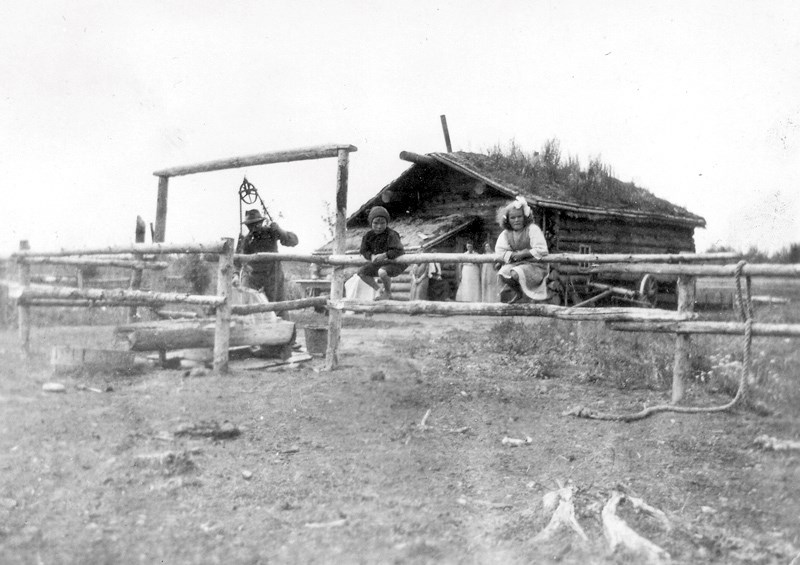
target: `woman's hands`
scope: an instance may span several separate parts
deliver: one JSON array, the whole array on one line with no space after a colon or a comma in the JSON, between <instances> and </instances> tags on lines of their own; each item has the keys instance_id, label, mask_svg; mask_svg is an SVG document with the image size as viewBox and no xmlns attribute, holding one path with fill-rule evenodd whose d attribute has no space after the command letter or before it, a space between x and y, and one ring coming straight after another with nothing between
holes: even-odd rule
<instances>
[{"instance_id":1,"label":"woman's hands","mask_svg":"<svg viewBox=\"0 0 800 565\"><path fill-rule=\"evenodd\" d=\"M383 262L388 261L388 254L386 253L382 253L374 255L373 254L371 261L374 263Z\"/></svg>"}]
</instances>

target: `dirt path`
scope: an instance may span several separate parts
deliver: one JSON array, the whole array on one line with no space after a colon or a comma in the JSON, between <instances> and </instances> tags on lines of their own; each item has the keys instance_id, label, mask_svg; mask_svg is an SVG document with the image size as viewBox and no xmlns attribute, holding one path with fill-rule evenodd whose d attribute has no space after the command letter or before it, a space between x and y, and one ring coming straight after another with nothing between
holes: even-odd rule
<instances>
[{"instance_id":1,"label":"dirt path","mask_svg":"<svg viewBox=\"0 0 800 565\"><path fill-rule=\"evenodd\" d=\"M321 361L273 371L234 371L230 376L189 378L181 371L154 371L131 377L100 376L66 379L66 394L43 394L40 384L51 379L46 362L47 345L65 336L54 329L34 336L41 345L38 361L26 364L11 352L12 335L4 338L6 369L0 388L0 480L0 562L5 563L276 563L635 563L629 556L608 553L599 513L613 490L624 489L668 513L672 530L623 507L624 518L681 563L787 563L800 549L797 529L799 469L797 456L754 449L752 439L762 433L785 436L799 433L797 421L777 416L765 418L747 412L691 417L663 414L636 424L589 422L560 415L577 402L597 407L638 406L662 395L657 391L622 391L568 378L569 351L559 378L530 378L517 356L489 354L483 347L497 319L413 318L401 322L390 316L378 316L344 329L340 370L320 373ZM589 541L565 532L546 544L532 541L549 519L541 497L561 484L576 486L576 513ZM179 435L188 426L213 423L235 426L242 434L230 440ZM532 439L520 448L503 444L504 437ZM78 384L114 389L101 394L78 390ZM552 326L531 320L532 331L550 331Z\"/></svg>"}]
</instances>

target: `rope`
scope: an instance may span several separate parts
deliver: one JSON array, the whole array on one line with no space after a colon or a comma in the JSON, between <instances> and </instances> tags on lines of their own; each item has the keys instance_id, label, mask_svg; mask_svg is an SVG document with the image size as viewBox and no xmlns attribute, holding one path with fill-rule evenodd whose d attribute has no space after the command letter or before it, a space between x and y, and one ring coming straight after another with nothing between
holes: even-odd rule
<instances>
[{"instance_id":1,"label":"rope","mask_svg":"<svg viewBox=\"0 0 800 565\"><path fill-rule=\"evenodd\" d=\"M687 407L671 405L659 405L646 408L637 413L621 414L597 412L583 407L577 407L563 413L562 415L571 415L583 418L602 420L630 422L644 419L654 414L662 412L691 413L689 414L722 412L729 410L744 400L747 390L747 380L751 372L751 355L753 312L751 296L751 281L749 276L745 277L746 281L746 298L743 294L741 282L742 274L746 261L742 260L736 266L734 273L736 288L736 304L739 315L744 324L743 361L737 391L733 399L727 403L722 405L706 407Z\"/></svg>"}]
</instances>

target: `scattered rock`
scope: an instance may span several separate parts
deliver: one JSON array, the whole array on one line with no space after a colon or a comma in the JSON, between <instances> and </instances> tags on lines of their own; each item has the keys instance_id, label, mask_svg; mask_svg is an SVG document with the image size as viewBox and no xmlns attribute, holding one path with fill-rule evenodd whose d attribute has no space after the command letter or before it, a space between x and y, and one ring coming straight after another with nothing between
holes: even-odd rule
<instances>
[{"instance_id":1,"label":"scattered rock","mask_svg":"<svg viewBox=\"0 0 800 565\"><path fill-rule=\"evenodd\" d=\"M371 373L370 378L371 381L385 381L386 377L384 372L380 370Z\"/></svg>"},{"instance_id":2,"label":"scattered rock","mask_svg":"<svg viewBox=\"0 0 800 565\"><path fill-rule=\"evenodd\" d=\"M229 421L225 421L221 424L215 421L201 421L201 422L190 424L182 424L173 432L175 436L204 437L215 439L231 439L240 435L241 431L238 427Z\"/></svg>"},{"instance_id":3,"label":"scattered rock","mask_svg":"<svg viewBox=\"0 0 800 565\"><path fill-rule=\"evenodd\" d=\"M182 474L193 470L197 467L187 451L176 452L168 451L159 453L141 454L134 457L134 467L145 467L160 470L169 475Z\"/></svg>"},{"instance_id":4,"label":"scattered rock","mask_svg":"<svg viewBox=\"0 0 800 565\"><path fill-rule=\"evenodd\" d=\"M252 479L253 475L253 474L251 471L247 470L242 470L241 472L242 476L245 480L249 480Z\"/></svg>"},{"instance_id":5,"label":"scattered rock","mask_svg":"<svg viewBox=\"0 0 800 565\"><path fill-rule=\"evenodd\" d=\"M62 393L66 392L66 388L64 384L53 382L49 382L42 385L42 390L45 392Z\"/></svg>"},{"instance_id":6,"label":"scattered rock","mask_svg":"<svg viewBox=\"0 0 800 565\"><path fill-rule=\"evenodd\" d=\"M502 445L507 445L511 447L517 447L532 443L532 437L527 437L524 439L512 438L508 437L504 437L501 441Z\"/></svg>"},{"instance_id":7,"label":"scattered rock","mask_svg":"<svg viewBox=\"0 0 800 565\"><path fill-rule=\"evenodd\" d=\"M16 500L11 498L0 498L0 507L6 508L7 509L11 509L15 508L18 504Z\"/></svg>"}]
</instances>

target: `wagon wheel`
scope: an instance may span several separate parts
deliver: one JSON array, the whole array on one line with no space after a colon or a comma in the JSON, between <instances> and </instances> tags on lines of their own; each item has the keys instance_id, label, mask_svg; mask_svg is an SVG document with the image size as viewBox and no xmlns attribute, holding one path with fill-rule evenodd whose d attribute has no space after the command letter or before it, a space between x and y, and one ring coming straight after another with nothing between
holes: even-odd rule
<instances>
[{"instance_id":1,"label":"wagon wheel","mask_svg":"<svg viewBox=\"0 0 800 565\"><path fill-rule=\"evenodd\" d=\"M645 274L640 281L637 294L638 300L645 302L651 307L655 307L657 303L657 282L651 274Z\"/></svg>"}]
</instances>

